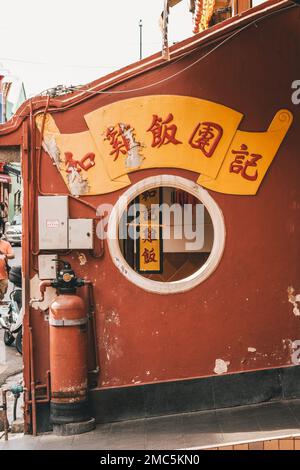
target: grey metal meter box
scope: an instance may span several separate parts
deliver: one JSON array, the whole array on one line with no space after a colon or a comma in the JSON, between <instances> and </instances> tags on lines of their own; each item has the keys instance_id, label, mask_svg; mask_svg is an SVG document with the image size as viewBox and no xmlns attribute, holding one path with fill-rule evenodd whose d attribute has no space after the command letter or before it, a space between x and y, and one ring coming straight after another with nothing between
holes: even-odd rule
<instances>
[{"instance_id":1,"label":"grey metal meter box","mask_svg":"<svg viewBox=\"0 0 300 470\"><path fill-rule=\"evenodd\" d=\"M68 196L38 196L38 216L39 238L39 250L49 250L68 249Z\"/></svg>"},{"instance_id":2,"label":"grey metal meter box","mask_svg":"<svg viewBox=\"0 0 300 470\"><path fill-rule=\"evenodd\" d=\"M58 255L56 254L41 254L43 255L38 255L38 265L39 279L41 280L50 279L48 280L55 279L57 276L57 265Z\"/></svg>"},{"instance_id":3,"label":"grey metal meter box","mask_svg":"<svg viewBox=\"0 0 300 470\"><path fill-rule=\"evenodd\" d=\"M93 219L85 219L69 219L69 249L93 249Z\"/></svg>"}]
</instances>

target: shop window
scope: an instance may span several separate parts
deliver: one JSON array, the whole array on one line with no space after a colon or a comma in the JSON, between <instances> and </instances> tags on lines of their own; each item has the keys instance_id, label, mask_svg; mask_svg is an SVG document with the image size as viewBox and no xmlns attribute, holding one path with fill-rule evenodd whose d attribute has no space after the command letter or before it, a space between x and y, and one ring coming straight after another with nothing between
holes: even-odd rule
<instances>
[{"instance_id":1,"label":"shop window","mask_svg":"<svg viewBox=\"0 0 300 470\"><path fill-rule=\"evenodd\" d=\"M119 269L131 282L148 291L164 294L189 290L207 278L215 269L221 258L224 246L225 236L225 230L222 214L219 208L208 192L192 181L170 175L164 175L159 177L150 177L132 186L123 196L116 205L110 217L108 231L110 252L114 262Z\"/></svg>"},{"instance_id":2,"label":"shop window","mask_svg":"<svg viewBox=\"0 0 300 470\"><path fill-rule=\"evenodd\" d=\"M211 18L209 23L209 27L214 25L222 22L233 16L234 12L234 2L231 0L217 0L214 5L214 7Z\"/></svg>"}]
</instances>

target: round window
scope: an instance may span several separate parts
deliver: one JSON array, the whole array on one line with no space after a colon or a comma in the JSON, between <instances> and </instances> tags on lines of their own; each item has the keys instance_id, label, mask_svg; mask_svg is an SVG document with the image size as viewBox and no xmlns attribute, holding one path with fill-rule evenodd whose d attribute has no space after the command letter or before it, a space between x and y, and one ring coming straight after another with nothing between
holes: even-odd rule
<instances>
[{"instance_id":1,"label":"round window","mask_svg":"<svg viewBox=\"0 0 300 470\"><path fill-rule=\"evenodd\" d=\"M186 179L172 175L162 175L157 177L149 177L130 187L121 197L115 206L110 216L108 227L108 246L114 263L125 277L131 282L147 291L163 294L175 293L187 291L206 279L213 272L220 260L223 252L225 239L225 230L223 217L220 209L207 191L195 183Z\"/></svg>"}]
</instances>

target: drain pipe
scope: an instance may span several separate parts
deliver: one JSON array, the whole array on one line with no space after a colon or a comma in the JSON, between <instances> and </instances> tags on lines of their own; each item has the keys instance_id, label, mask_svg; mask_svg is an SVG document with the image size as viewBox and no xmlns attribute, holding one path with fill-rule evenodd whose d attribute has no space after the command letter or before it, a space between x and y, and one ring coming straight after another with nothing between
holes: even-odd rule
<instances>
[{"instance_id":1,"label":"drain pipe","mask_svg":"<svg viewBox=\"0 0 300 470\"><path fill-rule=\"evenodd\" d=\"M2 438L4 434L6 442L8 439L8 431L9 429L7 415L7 389L3 389L5 390L2 390L2 405L0 405L0 409L4 410L3 411L4 421L4 432L0 437L1 438Z\"/></svg>"},{"instance_id":2,"label":"drain pipe","mask_svg":"<svg viewBox=\"0 0 300 470\"><path fill-rule=\"evenodd\" d=\"M17 411L17 404L19 397L20 399L20 394L24 392L24 389L22 385L18 384L14 385L12 385L10 389L10 392L13 393L14 397L13 417L13 421L16 421L17 417L16 415Z\"/></svg>"},{"instance_id":3,"label":"drain pipe","mask_svg":"<svg viewBox=\"0 0 300 470\"><path fill-rule=\"evenodd\" d=\"M16 421L17 415L16 417L17 411L17 403L21 393L23 393L25 390L23 386L19 384L15 384L10 387L10 388L2 390L2 405L0 405L0 409L2 409L4 418L4 433L0 436L0 440L4 434L6 442L8 440L9 424L7 416L7 392L11 392L14 396L13 416L13 420Z\"/></svg>"}]
</instances>

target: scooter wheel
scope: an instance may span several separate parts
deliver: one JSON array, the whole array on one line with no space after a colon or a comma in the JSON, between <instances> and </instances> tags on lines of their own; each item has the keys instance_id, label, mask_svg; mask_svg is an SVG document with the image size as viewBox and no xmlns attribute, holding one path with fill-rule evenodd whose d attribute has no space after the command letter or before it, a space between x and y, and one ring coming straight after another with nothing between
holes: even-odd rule
<instances>
[{"instance_id":1,"label":"scooter wheel","mask_svg":"<svg viewBox=\"0 0 300 470\"><path fill-rule=\"evenodd\" d=\"M15 345L18 352L22 355L22 331L19 331L16 337Z\"/></svg>"},{"instance_id":2,"label":"scooter wheel","mask_svg":"<svg viewBox=\"0 0 300 470\"><path fill-rule=\"evenodd\" d=\"M6 331L8 330L4 331L4 342L6 346L11 346L13 343L15 339L13 335L8 331Z\"/></svg>"}]
</instances>

